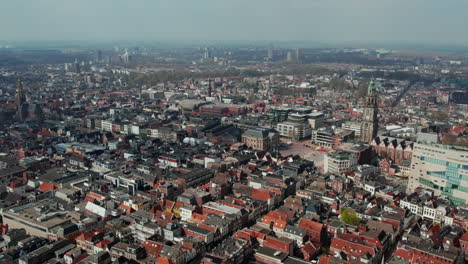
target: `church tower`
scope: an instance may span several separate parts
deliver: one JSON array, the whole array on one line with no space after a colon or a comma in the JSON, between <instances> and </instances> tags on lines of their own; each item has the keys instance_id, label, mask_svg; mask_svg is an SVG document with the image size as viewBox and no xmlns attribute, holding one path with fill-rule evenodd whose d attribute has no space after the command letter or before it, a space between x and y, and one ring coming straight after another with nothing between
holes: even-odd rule
<instances>
[{"instance_id":1,"label":"church tower","mask_svg":"<svg viewBox=\"0 0 468 264\"><path fill-rule=\"evenodd\" d=\"M26 101L26 97L24 93L22 81L18 81L16 91L15 98L16 96L16 102L17 108L20 108Z\"/></svg>"},{"instance_id":2,"label":"church tower","mask_svg":"<svg viewBox=\"0 0 468 264\"><path fill-rule=\"evenodd\" d=\"M366 103L363 114L363 119L361 125L361 141L364 141L370 144L375 137L376 137L378 128L378 121L377 117L378 111L377 97L374 80L371 80L369 84L366 99Z\"/></svg>"},{"instance_id":3,"label":"church tower","mask_svg":"<svg viewBox=\"0 0 468 264\"><path fill-rule=\"evenodd\" d=\"M23 85L21 81L18 81L17 87L15 93L15 97L17 112L17 116L20 121L22 121L24 120L26 115L26 110L25 112L24 108L26 101L26 96L24 92Z\"/></svg>"},{"instance_id":4,"label":"church tower","mask_svg":"<svg viewBox=\"0 0 468 264\"><path fill-rule=\"evenodd\" d=\"M208 83L208 97L211 97L212 95L212 85L211 78L209 78Z\"/></svg>"}]
</instances>

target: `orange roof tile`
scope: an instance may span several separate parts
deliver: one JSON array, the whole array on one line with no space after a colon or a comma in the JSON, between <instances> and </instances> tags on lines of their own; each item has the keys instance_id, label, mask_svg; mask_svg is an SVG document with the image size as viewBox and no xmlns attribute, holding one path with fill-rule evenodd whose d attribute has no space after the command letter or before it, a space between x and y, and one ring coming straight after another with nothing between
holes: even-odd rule
<instances>
[{"instance_id":1,"label":"orange roof tile","mask_svg":"<svg viewBox=\"0 0 468 264\"><path fill-rule=\"evenodd\" d=\"M273 198L273 196L271 192L265 190L257 189L253 188L251 193L251 197L256 199L265 200L265 201L269 199Z\"/></svg>"},{"instance_id":2,"label":"orange roof tile","mask_svg":"<svg viewBox=\"0 0 468 264\"><path fill-rule=\"evenodd\" d=\"M39 190L42 191L51 191L57 189L57 187L53 184L45 182L43 183L39 186Z\"/></svg>"},{"instance_id":3,"label":"orange roof tile","mask_svg":"<svg viewBox=\"0 0 468 264\"><path fill-rule=\"evenodd\" d=\"M323 228L323 224L310 220L303 218L300 221L298 226L307 230L318 232L320 232Z\"/></svg>"}]
</instances>

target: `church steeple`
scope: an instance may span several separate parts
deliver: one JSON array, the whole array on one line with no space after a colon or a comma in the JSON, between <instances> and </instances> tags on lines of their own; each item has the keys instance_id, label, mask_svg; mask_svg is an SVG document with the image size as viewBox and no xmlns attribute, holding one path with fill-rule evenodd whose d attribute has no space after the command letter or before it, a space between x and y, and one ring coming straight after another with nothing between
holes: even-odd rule
<instances>
[{"instance_id":1,"label":"church steeple","mask_svg":"<svg viewBox=\"0 0 468 264\"><path fill-rule=\"evenodd\" d=\"M16 103L18 108L26 102L26 97L24 93L22 81L18 81L16 91L16 95L15 93L16 99Z\"/></svg>"},{"instance_id":2,"label":"church steeple","mask_svg":"<svg viewBox=\"0 0 468 264\"><path fill-rule=\"evenodd\" d=\"M211 97L212 95L212 83L211 78L209 78L208 83L208 97Z\"/></svg>"},{"instance_id":3,"label":"church steeple","mask_svg":"<svg viewBox=\"0 0 468 264\"><path fill-rule=\"evenodd\" d=\"M25 105L26 101L26 96L23 89L23 85L21 81L18 81L18 82L15 95L17 110L17 116L20 121L23 121L25 118L27 113L24 111L23 106Z\"/></svg>"},{"instance_id":4,"label":"church steeple","mask_svg":"<svg viewBox=\"0 0 468 264\"><path fill-rule=\"evenodd\" d=\"M361 140L366 142L370 144L375 137L376 137L378 128L378 108L376 87L374 80L371 80L369 84L366 99L366 104L364 108L363 117L361 125Z\"/></svg>"}]
</instances>

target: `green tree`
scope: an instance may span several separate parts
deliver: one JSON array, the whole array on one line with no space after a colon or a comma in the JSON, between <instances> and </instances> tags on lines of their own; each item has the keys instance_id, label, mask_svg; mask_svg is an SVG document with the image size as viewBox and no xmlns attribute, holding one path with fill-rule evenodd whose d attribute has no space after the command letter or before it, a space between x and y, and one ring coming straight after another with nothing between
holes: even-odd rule
<instances>
[{"instance_id":1,"label":"green tree","mask_svg":"<svg viewBox=\"0 0 468 264\"><path fill-rule=\"evenodd\" d=\"M340 217L341 221L348 225L357 226L361 221L361 220L354 211L347 209L343 209L341 212Z\"/></svg>"}]
</instances>

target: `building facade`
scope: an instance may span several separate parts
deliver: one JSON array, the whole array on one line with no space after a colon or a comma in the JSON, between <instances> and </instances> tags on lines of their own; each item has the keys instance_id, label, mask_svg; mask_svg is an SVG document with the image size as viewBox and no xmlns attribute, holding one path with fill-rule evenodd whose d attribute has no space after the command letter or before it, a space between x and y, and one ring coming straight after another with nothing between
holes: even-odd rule
<instances>
[{"instance_id":1,"label":"building facade","mask_svg":"<svg viewBox=\"0 0 468 264\"><path fill-rule=\"evenodd\" d=\"M311 134L312 144L322 147L335 149L344 142L351 141L354 137L354 132L350 130L345 130L337 128L327 127L323 127L316 130L313 130Z\"/></svg>"},{"instance_id":2,"label":"building facade","mask_svg":"<svg viewBox=\"0 0 468 264\"><path fill-rule=\"evenodd\" d=\"M277 129L282 137L284 137L296 140L301 140L307 138L311 136L311 128L309 124L304 122L305 123L299 123L288 121L277 124Z\"/></svg>"},{"instance_id":3,"label":"building facade","mask_svg":"<svg viewBox=\"0 0 468 264\"><path fill-rule=\"evenodd\" d=\"M259 150L271 150L279 144L279 136L278 132L272 129L250 129L242 134L242 142L248 147Z\"/></svg>"},{"instance_id":4,"label":"building facade","mask_svg":"<svg viewBox=\"0 0 468 264\"><path fill-rule=\"evenodd\" d=\"M373 139L371 145L374 147L377 154L385 159L390 160L396 164L399 164L406 160L411 160L413 152L414 142L408 140L402 139L383 136L378 136Z\"/></svg>"},{"instance_id":5,"label":"building facade","mask_svg":"<svg viewBox=\"0 0 468 264\"><path fill-rule=\"evenodd\" d=\"M357 121L347 121L341 125L342 130L343 129L350 130L355 132L355 136L360 138L361 134L361 123L360 123Z\"/></svg>"},{"instance_id":6,"label":"building facade","mask_svg":"<svg viewBox=\"0 0 468 264\"><path fill-rule=\"evenodd\" d=\"M342 175L344 173L351 172L355 170L358 163L358 161L356 154L341 151L335 151L326 154L324 160L324 172L338 175Z\"/></svg>"},{"instance_id":7,"label":"building facade","mask_svg":"<svg viewBox=\"0 0 468 264\"><path fill-rule=\"evenodd\" d=\"M406 192L411 193L418 187L428 188L434 191L435 196L445 195L456 204L464 204L468 202L468 148L459 146L447 145L425 142L418 142L414 147L408 186Z\"/></svg>"}]
</instances>

